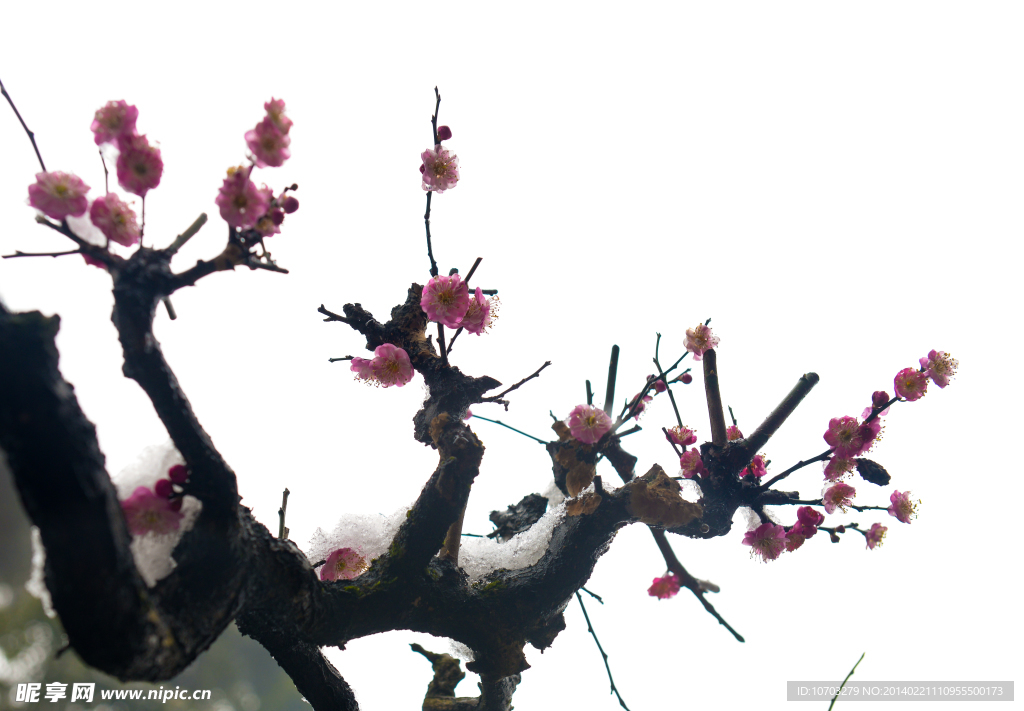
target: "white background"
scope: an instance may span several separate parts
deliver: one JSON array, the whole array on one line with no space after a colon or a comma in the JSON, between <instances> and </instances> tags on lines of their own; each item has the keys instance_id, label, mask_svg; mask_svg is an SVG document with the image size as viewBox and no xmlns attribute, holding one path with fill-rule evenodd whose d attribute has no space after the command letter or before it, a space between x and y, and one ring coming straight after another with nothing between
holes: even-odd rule
<instances>
[{"instance_id":1,"label":"white background","mask_svg":"<svg viewBox=\"0 0 1024 711\"><path fill-rule=\"evenodd\" d=\"M341 324L323 324L315 308L359 301L382 320L427 273L417 155L429 145L434 85L442 89L441 123L451 125L463 176L456 189L434 198L433 243L442 270L484 258L476 283L501 290L501 317L491 335L460 337L452 358L462 370L512 383L550 359L554 365L512 397L512 408L475 407L538 436L583 399L586 377L602 392L610 346L621 345L619 400L632 394L651 369L655 332L662 331L665 361L681 354L683 331L709 317L718 336L723 397L750 432L805 371L817 371L822 381L766 449L775 472L821 451L829 417L860 414L874 389L891 390L894 374L934 348L950 351L962 364L953 385L893 409L874 455L893 475L892 488L859 482L857 503L887 505L893 486L923 500L920 518L909 527L881 512L829 517L829 523L880 521L891 529L883 547L870 552L855 532L833 546L823 534L767 566L749 559L740 516L730 536L712 541L672 540L684 566L723 588L711 600L748 641L739 645L688 593L660 602L645 591L665 567L646 529L623 529L588 584L607 604L587 603L623 695L634 711L681 704L691 708L785 707L785 681L840 679L863 651L859 680L1007 680L1020 669L1016 513L1020 503L1018 271L1022 189L1021 10L1017 3L874 2L694 3L577 6L519 2L499 10L476 4L320 4L292 10L280 3L58 4L5 7L0 76L36 134L48 168L76 172L100 195L103 174L89 128L94 110L113 98L139 107L139 130L160 144L166 166L162 184L148 196L146 244L166 245L204 210L212 220L174 261L178 270L220 252L226 230L213 201L226 168L244 160L243 133L257 123L270 96L284 97L294 122L291 160L254 176L278 189L297 181L301 208L270 241L273 254L292 274L218 273L173 297L180 319L157 316L156 332L199 417L237 473L246 504L274 530L282 488L291 489L288 524L300 544L345 511L390 512L413 499L436 464L436 454L411 440L411 418L423 397L421 378L402 389L367 389L330 356L365 355L361 338ZM0 293L9 307L61 314L60 360L115 472L165 435L138 386L122 377L107 276L74 257L0 262ZM543 656L531 647L515 706L526 711L568 702L583 708L618 708L575 601L566 611L567 628ZM419 635L394 631L330 655L367 709L417 709L431 672L408 648ZM551 466L540 444L479 420L472 425L489 448L470 502L466 531L487 533L487 513L547 487ZM7 107L0 107L2 252L68 249L70 243L34 223L25 192L38 169L30 145ZM629 442L643 472L654 462L675 466L657 427L673 424L669 404L660 397ZM678 394L685 422L709 436L700 375ZM821 493L817 464L789 481L809 499Z\"/></svg>"}]
</instances>

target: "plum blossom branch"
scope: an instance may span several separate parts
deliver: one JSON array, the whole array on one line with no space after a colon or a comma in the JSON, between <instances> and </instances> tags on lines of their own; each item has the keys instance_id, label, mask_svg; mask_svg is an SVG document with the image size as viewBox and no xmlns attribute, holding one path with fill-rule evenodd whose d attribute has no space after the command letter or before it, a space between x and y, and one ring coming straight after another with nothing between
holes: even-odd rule
<instances>
[{"instance_id":1,"label":"plum blossom branch","mask_svg":"<svg viewBox=\"0 0 1024 711\"><path fill-rule=\"evenodd\" d=\"M588 626L588 631L593 637L601 655L605 666L610 683L611 690L610 693L614 693L617 697L621 707L629 711L628 707L623 699L616 686L608 662L608 656L601 645L594 630L578 590L575 594L580 606Z\"/></svg>"},{"instance_id":2,"label":"plum blossom branch","mask_svg":"<svg viewBox=\"0 0 1024 711\"><path fill-rule=\"evenodd\" d=\"M833 451L829 449L812 458L807 460L802 460L793 466L769 480L759 488L759 491L766 491L771 488L774 484L790 475L792 473L808 465L813 463L827 460Z\"/></svg>"},{"instance_id":3,"label":"plum blossom branch","mask_svg":"<svg viewBox=\"0 0 1024 711\"><path fill-rule=\"evenodd\" d=\"M618 345L613 345L611 351L606 388L605 400L603 408L606 414L610 416L614 405L614 397L616 382L618 361L620 350Z\"/></svg>"},{"instance_id":4,"label":"plum blossom branch","mask_svg":"<svg viewBox=\"0 0 1024 711\"><path fill-rule=\"evenodd\" d=\"M705 352L703 358L703 365L706 397L709 414L712 437L712 443L718 446L725 446L727 439L727 434L719 385L719 378L717 366L717 355L713 347Z\"/></svg>"},{"instance_id":5,"label":"plum blossom branch","mask_svg":"<svg viewBox=\"0 0 1024 711\"><path fill-rule=\"evenodd\" d=\"M30 140L40 165L43 172L46 172L46 168L37 145L34 132L30 130L15 105L11 97L3 85L2 81L0 81L0 92L7 100Z\"/></svg>"},{"instance_id":6,"label":"plum blossom branch","mask_svg":"<svg viewBox=\"0 0 1024 711\"><path fill-rule=\"evenodd\" d=\"M184 232L177 236L173 243L164 250L169 255L173 255L201 229L208 219L206 213L202 213Z\"/></svg>"},{"instance_id":7,"label":"plum blossom branch","mask_svg":"<svg viewBox=\"0 0 1024 711\"><path fill-rule=\"evenodd\" d=\"M318 309L318 312L326 316L323 322L329 322L336 321L351 325L351 321L347 318L327 310L322 303Z\"/></svg>"},{"instance_id":8,"label":"plum blossom branch","mask_svg":"<svg viewBox=\"0 0 1024 711\"><path fill-rule=\"evenodd\" d=\"M2 259L8 259L22 257L56 257L82 253L79 249L60 252L27 253L16 250L14 254L7 255L3 255Z\"/></svg>"},{"instance_id":9,"label":"plum blossom branch","mask_svg":"<svg viewBox=\"0 0 1024 711\"><path fill-rule=\"evenodd\" d=\"M827 711L831 711L836 701L841 694L842 690L849 679L853 674L859 664L863 659L866 653L862 653L862 654L845 678L839 688L836 694L831 701Z\"/></svg>"},{"instance_id":10,"label":"plum blossom branch","mask_svg":"<svg viewBox=\"0 0 1024 711\"><path fill-rule=\"evenodd\" d=\"M665 380L665 387L676 417L678 426L683 427L681 418L674 395L671 389L671 383ZM657 333L656 349L654 359L654 363L659 372L663 370L659 360L659 350L661 337L661 333Z\"/></svg>"}]
</instances>

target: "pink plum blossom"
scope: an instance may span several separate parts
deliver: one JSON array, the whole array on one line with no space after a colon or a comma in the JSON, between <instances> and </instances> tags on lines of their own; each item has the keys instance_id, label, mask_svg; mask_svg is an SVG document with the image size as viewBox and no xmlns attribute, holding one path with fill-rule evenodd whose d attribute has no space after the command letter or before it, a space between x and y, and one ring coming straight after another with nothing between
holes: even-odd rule
<instances>
[{"instance_id":1,"label":"pink plum blossom","mask_svg":"<svg viewBox=\"0 0 1024 711\"><path fill-rule=\"evenodd\" d=\"M656 394L659 394L667 390L667 386L663 379L658 379L652 384ZM652 374L648 376L647 380L651 381L649 380L655 376Z\"/></svg>"},{"instance_id":2,"label":"pink plum blossom","mask_svg":"<svg viewBox=\"0 0 1024 711\"><path fill-rule=\"evenodd\" d=\"M471 409L467 409L466 414L463 418L464 422L470 420L473 416Z\"/></svg>"},{"instance_id":3,"label":"pink plum blossom","mask_svg":"<svg viewBox=\"0 0 1024 711\"><path fill-rule=\"evenodd\" d=\"M320 579L324 581L351 580L362 574L368 567L364 558L357 550L347 547L334 550L327 558L320 572Z\"/></svg>"},{"instance_id":4,"label":"pink plum blossom","mask_svg":"<svg viewBox=\"0 0 1024 711\"><path fill-rule=\"evenodd\" d=\"M728 426L726 434L727 434L727 441L731 441L743 439L743 435L739 428L735 426Z\"/></svg>"},{"instance_id":5,"label":"pink plum blossom","mask_svg":"<svg viewBox=\"0 0 1024 711\"><path fill-rule=\"evenodd\" d=\"M680 459L681 475L685 478L690 479L696 476L701 476L706 473L706 469L701 458L699 450L693 447L690 451L684 452Z\"/></svg>"},{"instance_id":6,"label":"pink plum blossom","mask_svg":"<svg viewBox=\"0 0 1024 711\"><path fill-rule=\"evenodd\" d=\"M288 134L293 124L292 120L285 115L285 102L280 99L276 99L272 98L270 101L265 103L264 106L267 116L278 130L283 134Z\"/></svg>"},{"instance_id":7,"label":"pink plum blossom","mask_svg":"<svg viewBox=\"0 0 1024 711\"><path fill-rule=\"evenodd\" d=\"M758 480L766 474L766 464L765 455L759 454L753 457L749 465L745 468L741 474L741 476L751 476Z\"/></svg>"},{"instance_id":8,"label":"pink plum blossom","mask_svg":"<svg viewBox=\"0 0 1024 711\"><path fill-rule=\"evenodd\" d=\"M829 487L823 494L823 506L828 514L832 514L838 507L844 514L846 511L846 507L852 504L852 500L856 492L855 488L845 483L839 482Z\"/></svg>"},{"instance_id":9,"label":"pink plum blossom","mask_svg":"<svg viewBox=\"0 0 1024 711\"><path fill-rule=\"evenodd\" d=\"M420 170L422 177L422 188L427 191L442 193L446 190L455 187L459 179L458 164L458 159L456 155L443 148L439 144L433 149L428 149L421 154L422 163Z\"/></svg>"},{"instance_id":10,"label":"pink plum blossom","mask_svg":"<svg viewBox=\"0 0 1024 711\"><path fill-rule=\"evenodd\" d=\"M451 328L456 328L460 326L470 307L470 299L468 295L468 287L457 273L450 276L438 276L431 278L423 289L421 299L421 307L427 315L429 320L440 323Z\"/></svg>"},{"instance_id":11,"label":"pink plum blossom","mask_svg":"<svg viewBox=\"0 0 1024 711\"><path fill-rule=\"evenodd\" d=\"M786 547L786 531L784 527L767 521L754 529L746 532L742 544L752 546L751 556L760 556L763 562L776 559Z\"/></svg>"},{"instance_id":12,"label":"pink plum blossom","mask_svg":"<svg viewBox=\"0 0 1024 711\"><path fill-rule=\"evenodd\" d=\"M670 573L662 577L654 578L652 584L648 590L648 594L659 599L667 599L676 595L680 589L680 582L678 576L673 573Z\"/></svg>"},{"instance_id":13,"label":"pink plum blossom","mask_svg":"<svg viewBox=\"0 0 1024 711\"><path fill-rule=\"evenodd\" d=\"M803 545L807 537L803 533L803 529L799 525L795 525L786 533L785 544L786 551L790 552L794 551Z\"/></svg>"},{"instance_id":14,"label":"pink plum blossom","mask_svg":"<svg viewBox=\"0 0 1024 711\"><path fill-rule=\"evenodd\" d=\"M917 508L921 501L914 502L910 498L910 492L900 492L896 489L890 496L891 506L887 509L891 516L895 517L901 522L910 524L912 519L917 517Z\"/></svg>"},{"instance_id":15,"label":"pink plum blossom","mask_svg":"<svg viewBox=\"0 0 1024 711\"><path fill-rule=\"evenodd\" d=\"M183 516L180 512L175 510L168 499L157 495L149 488L140 486L133 493L129 498L121 502L122 509L130 532L134 535L143 535L150 532L161 534L167 534L179 528L179 523Z\"/></svg>"},{"instance_id":16,"label":"pink plum blossom","mask_svg":"<svg viewBox=\"0 0 1024 711\"><path fill-rule=\"evenodd\" d=\"M832 448L834 456L845 458L850 458L854 457L870 448L877 432L873 427L863 427L855 417L844 416L830 419L829 428L823 436L827 444Z\"/></svg>"},{"instance_id":17,"label":"pink plum blossom","mask_svg":"<svg viewBox=\"0 0 1024 711\"><path fill-rule=\"evenodd\" d=\"M640 416L646 410L647 404L653 400L653 396L647 394L640 399L640 393L637 393L630 401L630 408L635 407L635 411L633 417L635 420L639 420Z\"/></svg>"},{"instance_id":18,"label":"pink plum blossom","mask_svg":"<svg viewBox=\"0 0 1024 711\"><path fill-rule=\"evenodd\" d=\"M135 214L130 206L113 193L109 193L93 201L89 211L91 221L104 235L108 239L128 248L140 241L140 233Z\"/></svg>"},{"instance_id":19,"label":"pink plum blossom","mask_svg":"<svg viewBox=\"0 0 1024 711\"><path fill-rule=\"evenodd\" d=\"M469 300L469 305L465 315L459 325L468 331L479 336L491 327L496 316L492 311L492 301L484 297L481 287L476 287L474 294Z\"/></svg>"},{"instance_id":20,"label":"pink plum blossom","mask_svg":"<svg viewBox=\"0 0 1024 711\"><path fill-rule=\"evenodd\" d=\"M375 348L375 357L371 363L372 377L384 387L396 386L401 388L412 379L414 373L407 351L388 342Z\"/></svg>"},{"instance_id":21,"label":"pink plum blossom","mask_svg":"<svg viewBox=\"0 0 1024 711\"><path fill-rule=\"evenodd\" d=\"M852 471L855 463L852 458L834 456L824 463L824 476L825 480L833 482L841 480L844 476Z\"/></svg>"},{"instance_id":22,"label":"pink plum blossom","mask_svg":"<svg viewBox=\"0 0 1024 711\"><path fill-rule=\"evenodd\" d=\"M119 144L120 152L116 164L118 181L122 188L143 198L148 191L157 187L160 183L164 166L162 161L160 148L152 147L144 135L124 136Z\"/></svg>"},{"instance_id":23,"label":"pink plum blossom","mask_svg":"<svg viewBox=\"0 0 1024 711\"><path fill-rule=\"evenodd\" d=\"M592 405L581 405L574 408L569 415L568 424L571 434L578 440L586 444L594 444L613 427L611 419L602 409Z\"/></svg>"},{"instance_id":24,"label":"pink plum blossom","mask_svg":"<svg viewBox=\"0 0 1024 711\"><path fill-rule=\"evenodd\" d=\"M290 156L288 149L290 142L290 137L281 131L268 114L254 129L247 132L245 138L249 149L255 158L256 165L261 168L281 166Z\"/></svg>"},{"instance_id":25,"label":"pink plum blossom","mask_svg":"<svg viewBox=\"0 0 1024 711\"><path fill-rule=\"evenodd\" d=\"M921 368L924 369L924 374L928 377L940 388L944 388L949 382L955 373L959 362L948 354L942 351L931 350L927 356L919 359Z\"/></svg>"},{"instance_id":26,"label":"pink plum blossom","mask_svg":"<svg viewBox=\"0 0 1024 711\"><path fill-rule=\"evenodd\" d=\"M685 426L680 425L667 430L670 439L676 444L685 448L690 445L695 443L697 439L695 431Z\"/></svg>"},{"instance_id":27,"label":"pink plum blossom","mask_svg":"<svg viewBox=\"0 0 1024 711\"><path fill-rule=\"evenodd\" d=\"M869 531L865 533L866 543L869 550L881 545L888 529L884 526L878 523L874 523L871 527Z\"/></svg>"},{"instance_id":28,"label":"pink plum blossom","mask_svg":"<svg viewBox=\"0 0 1024 711\"><path fill-rule=\"evenodd\" d=\"M718 337L713 335L711 330L706 324L699 324L695 328L687 329L684 345L687 350L693 353L693 357L695 361L700 361L706 351L715 348L720 341Z\"/></svg>"},{"instance_id":29,"label":"pink plum blossom","mask_svg":"<svg viewBox=\"0 0 1024 711\"><path fill-rule=\"evenodd\" d=\"M373 380L372 360L366 359L359 357L353 357L351 360L350 370L355 373L358 379L369 380Z\"/></svg>"},{"instance_id":30,"label":"pink plum blossom","mask_svg":"<svg viewBox=\"0 0 1024 711\"><path fill-rule=\"evenodd\" d=\"M915 401L924 396L927 390L928 382L928 375L913 368L903 368L896 376L894 380L894 384L896 395L908 401Z\"/></svg>"},{"instance_id":31,"label":"pink plum blossom","mask_svg":"<svg viewBox=\"0 0 1024 711\"><path fill-rule=\"evenodd\" d=\"M797 514L798 521L804 528L814 528L816 533L816 528L824 522L824 515L809 506L803 506L798 509ZM805 535L809 538L815 534L812 532Z\"/></svg>"},{"instance_id":32,"label":"pink plum blossom","mask_svg":"<svg viewBox=\"0 0 1024 711\"><path fill-rule=\"evenodd\" d=\"M90 188L79 178L73 174L56 171L54 172L42 172L35 174L36 182L28 187L29 205L41 211L47 216L57 220L62 220L69 216L82 216L88 208L88 200L86 196Z\"/></svg>"},{"instance_id":33,"label":"pink plum blossom","mask_svg":"<svg viewBox=\"0 0 1024 711\"><path fill-rule=\"evenodd\" d=\"M275 234L279 234L281 230L278 226L282 223L275 220L274 215L281 212L280 210L275 210L264 215L254 224L254 229L263 237L269 237Z\"/></svg>"},{"instance_id":34,"label":"pink plum blossom","mask_svg":"<svg viewBox=\"0 0 1024 711\"><path fill-rule=\"evenodd\" d=\"M268 188L260 189L248 178L248 170L243 167L230 168L215 201L219 208L221 216L231 227L243 229L253 227L266 212L269 206L271 193Z\"/></svg>"},{"instance_id":35,"label":"pink plum blossom","mask_svg":"<svg viewBox=\"0 0 1024 711\"><path fill-rule=\"evenodd\" d=\"M128 105L124 100L108 102L105 106L96 111L91 129L95 135L95 145L111 142L119 143L122 138L130 137L135 134L138 109L133 105Z\"/></svg>"}]
</instances>

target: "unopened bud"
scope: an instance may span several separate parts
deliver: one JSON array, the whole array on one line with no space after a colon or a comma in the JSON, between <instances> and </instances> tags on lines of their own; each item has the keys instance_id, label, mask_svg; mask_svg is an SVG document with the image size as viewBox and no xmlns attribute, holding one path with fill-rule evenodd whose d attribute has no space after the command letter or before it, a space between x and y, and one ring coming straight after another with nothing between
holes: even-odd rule
<instances>
[{"instance_id":1,"label":"unopened bud","mask_svg":"<svg viewBox=\"0 0 1024 711\"><path fill-rule=\"evenodd\" d=\"M178 497L180 498L175 498L170 501L170 506L172 510L176 511L180 511L182 504L182 498Z\"/></svg>"},{"instance_id":2,"label":"unopened bud","mask_svg":"<svg viewBox=\"0 0 1024 711\"><path fill-rule=\"evenodd\" d=\"M888 402L890 398L887 392L883 391L875 391L872 396L872 406L875 408L883 408Z\"/></svg>"},{"instance_id":3,"label":"unopened bud","mask_svg":"<svg viewBox=\"0 0 1024 711\"><path fill-rule=\"evenodd\" d=\"M449 127L447 125L438 127L437 132L438 141L442 141L450 139L452 137L452 133Z\"/></svg>"},{"instance_id":4,"label":"unopened bud","mask_svg":"<svg viewBox=\"0 0 1024 711\"><path fill-rule=\"evenodd\" d=\"M830 532L830 538L832 543L839 543L840 539L834 532Z\"/></svg>"},{"instance_id":5,"label":"unopened bud","mask_svg":"<svg viewBox=\"0 0 1024 711\"><path fill-rule=\"evenodd\" d=\"M692 382L692 377L689 373L685 373L680 377L680 381L685 384L688 384Z\"/></svg>"},{"instance_id":6,"label":"unopened bud","mask_svg":"<svg viewBox=\"0 0 1024 711\"><path fill-rule=\"evenodd\" d=\"M279 226L283 223L285 215L281 209L275 209L270 212L270 217L275 226Z\"/></svg>"},{"instance_id":7,"label":"unopened bud","mask_svg":"<svg viewBox=\"0 0 1024 711\"><path fill-rule=\"evenodd\" d=\"M299 207L299 202L295 197L289 196L285 198L282 207L286 213L291 214L297 211Z\"/></svg>"},{"instance_id":8,"label":"unopened bud","mask_svg":"<svg viewBox=\"0 0 1024 711\"><path fill-rule=\"evenodd\" d=\"M158 498L169 498L173 492L171 481L168 479L159 479L154 486L154 492Z\"/></svg>"},{"instance_id":9,"label":"unopened bud","mask_svg":"<svg viewBox=\"0 0 1024 711\"><path fill-rule=\"evenodd\" d=\"M186 467L180 464L172 466L168 471L168 474L170 481L176 484L184 484L188 478L188 472Z\"/></svg>"},{"instance_id":10,"label":"unopened bud","mask_svg":"<svg viewBox=\"0 0 1024 711\"><path fill-rule=\"evenodd\" d=\"M837 533L845 533L846 530L844 525L840 525L835 528Z\"/></svg>"}]
</instances>

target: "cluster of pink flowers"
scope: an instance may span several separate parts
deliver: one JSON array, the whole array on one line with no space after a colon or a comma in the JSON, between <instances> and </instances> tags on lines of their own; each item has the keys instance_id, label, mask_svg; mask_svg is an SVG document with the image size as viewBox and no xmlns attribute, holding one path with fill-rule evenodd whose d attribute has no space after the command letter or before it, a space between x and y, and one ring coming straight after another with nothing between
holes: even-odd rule
<instances>
[{"instance_id":1,"label":"cluster of pink flowers","mask_svg":"<svg viewBox=\"0 0 1024 711\"><path fill-rule=\"evenodd\" d=\"M870 550L882 544L885 535L888 529L877 522L871 526L870 530L864 533L866 541L866 547Z\"/></svg>"},{"instance_id":2,"label":"cluster of pink flowers","mask_svg":"<svg viewBox=\"0 0 1024 711\"><path fill-rule=\"evenodd\" d=\"M587 444L594 444L612 428L611 418L602 409L592 405L581 404L575 407L570 413L567 424L572 435L581 442Z\"/></svg>"},{"instance_id":3,"label":"cluster of pink flowers","mask_svg":"<svg viewBox=\"0 0 1024 711\"><path fill-rule=\"evenodd\" d=\"M28 187L29 204L47 216L57 220L62 220L69 216L82 216L88 208L88 200L86 196L90 188L77 176L59 171L43 172L35 174L36 182Z\"/></svg>"},{"instance_id":4,"label":"cluster of pink flowers","mask_svg":"<svg viewBox=\"0 0 1024 711\"><path fill-rule=\"evenodd\" d=\"M294 122L285 115L285 105L283 100L273 98L264 104L266 115L256 127L244 135L251 154L249 167L230 167L215 200L222 217L230 226L241 230L254 229L264 238L279 233L286 214L293 214L298 208L300 202L285 189L279 196L275 197L272 190L265 185L258 188L250 178L253 167L280 167L290 155L288 148L290 142L289 131Z\"/></svg>"},{"instance_id":5,"label":"cluster of pink flowers","mask_svg":"<svg viewBox=\"0 0 1024 711\"><path fill-rule=\"evenodd\" d=\"M829 428L823 436L826 442L832 450L834 457L850 459L870 450L881 430L881 424L878 419L862 423L855 417L846 416L830 419Z\"/></svg>"},{"instance_id":6,"label":"cluster of pink flowers","mask_svg":"<svg viewBox=\"0 0 1024 711\"><path fill-rule=\"evenodd\" d=\"M921 504L920 500L915 502L910 499L910 491L902 492L895 490L890 497L891 505L887 509L890 515L894 516L901 522L909 524L913 518L917 518L917 507Z\"/></svg>"},{"instance_id":7,"label":"cluster of pink flowers","mask_svg":"<svg viewBox=\"0 0 1024 711\"><path fill-rule=\"evenodd\" d=\"M433 149L427 149L421 155L421 165L419 169L422 177L422 190L442 193L448 189L455 187L459 179L458 162L458 157L441 146L440 142L451 138L452 134L450 128L446 126L442 126L437 129L438 142Z\"/></svg>"},{"instance_id":8,"label":"cluster of pink flowers","mask_svg":"<svg viewBox=\"0 0 1024 711\"><path fill-rule=\"evenodd\" d=\"M187 482L188 470L183 465L175 465L168 470L168 478L159 479L152 489L143 486L137 487L130 497L121 502L122 508L130 533L137 536L152 532L162 535L178 529L183 515L180 511L182 503L180 491L175 492L175 484L179 487Z\"/></svg>"},{"instance_id":9,"label":"cluster of pink flowers","mask_svg":"<svg viewBox=\"0 0 1024 711\"><path fill-rule=\"evenodd\" d=\"M958 361L945 352L932 349L926 356L919 359L920 369L906 368L899 371L894 380L894 387L897 396L907 401L915 401L926 395L929 379L940 388L946 387L956 372L958 365Z\"/></svg>"},{"instance_id":10,"label":"cluster of pink flowers","mask_svg":"<svg viewBox=\"0 0 1024 711\"><path fill-rule=\"evenodd\" d=\"M648 594L659 599L667 599L676 595L680 589L680 582L678 576L673 573L669 573L665 575L666 576L654 578L652 584L648 589Z\"/></svg>"},{"instance_id":11,"label":"cluster of pink flowers","mask_svg":"<svg viewBox=\"0 0 1024 711\"><path fill-rule=\"evenodd\" d=\"M699 324L694 328L686 330L686 336L684 344L686 349L693 353L693 357L695 361L700 361L706 351L713 349L719 344L719 338L713 335L710 328L704 324Z\"/></svg>"},{"instance_id":12,"label":"cluster of pink flowers","mask_svg":"<svg viewBox=\"0 0 1024 711\"><path fill-rule=\"evenodd\" d=\"M797 521L786 534L786 550L792 552L801 546L806 539L815 535L820 525L824 522L824 515L807 506L798 508L797 515Z\"/></svg>"},{"instance_id":13,"label":"cluster of pink flowers","mask_svg":"<svg viewBox=\"0 0 1024 711\"><path fill-rule=\"evenodd\" d=\"M681 476L687 479L702 476L707 473L706 469L701 458L700 451L696 448L692 448L681 455L680 460Z\"/></svg>"},{"instance_id":14,"label":"cluster of pink flowers","mask_svg":"<svg viewBox=\"0 0 1024 711\"><path fill-rule=\"evenodd\" d=\"M119 184L129 192L144 198L148 191L157 187L161 181L163 165L160 149L151 145L145 135L136 134L136 123L138 116L138 109L122 100L109 102L96 112L91 128L97 145L108 143L114 144L119 152L116 164L116 170Z\"/></svg>"},{"instance_id":15,"label":"cluster of pink flowers","mask_svg":"<svg viewBox=\"0 0 1024 711\"><path fill-rule=\"evenodd\" d=\"M824 491L822 498L824 507L827 513L832 514L837 508L846 513L846 507L852 505L852 500L856 493L855 488L843 482L837 482Z\"/></svg>"},{"instance_id":16,"label":"cluster of pink flowers","mask_svg":"<svg viewBox=\"0 0 1024 711\"><path fill-rule=\"evenodd\" d=\"M356 373L357 378L384 387L396 386L402 387L412 379L414 373L407 351L390 343L385 343L375 349L374 353L375 357L371 360L357 357L352 359L350 370Z\"/></svg>"},{"instance_id":17,"label":"cluster of pink flowers","mask_svg":"<svg viewBox=\"0 0 1024 711\"><path fill-rule=\"evenodd\" d=\"M254 163L260 168L271 167L280 167L290 156L288 149L290 142L289 132L293 122L284 114L285 106L283 100L273 98L263 105L267 114L256 127L245 134L247 145L253 156Z\"/></svg>"},{"instance_id":18,"label":"cluster of pink flowers","mask_svg":"<svg viewBox=\"0 0 1024 711\"><path fill-rule=\"evenodd\" d=\"M760 556L763 562L776 559L786 548L786 531L784 527L767 521L754 529L746 532L742 543L751 547L751 556Z\"/></svg>"},{"instance_id":19,"label":"cluster of pink flowers","mask_svg":"<svg viewBox=\"0 0 1024 711\"><path fill-rule=\"evenodd\" d=\"M364 557L356 549L345 547L333 551L327 558L320 572L320 581L352 580L362 574L368 567Z\"/></svg>"}]
</instances>

